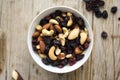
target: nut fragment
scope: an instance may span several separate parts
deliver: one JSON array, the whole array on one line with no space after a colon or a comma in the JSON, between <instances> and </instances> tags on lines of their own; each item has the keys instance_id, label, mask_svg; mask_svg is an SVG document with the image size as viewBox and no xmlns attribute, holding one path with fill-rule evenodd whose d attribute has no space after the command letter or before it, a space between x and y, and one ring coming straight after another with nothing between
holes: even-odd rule
<instances>
[{"instance_id":1,"label":"nut fragment","mask_svg":"<svg viewBox=\"0 0 120 80\"><path fill-rule=\"evenodd\" d=\"M54 34L54 30L52 30L48 31L47 29L43 29L42 31L42 35L45 36L52 36Z\"/></svg>"},{"instance_id":2,"label":"nut fragment","mask_svg":"<svg viewBox=\"0 0 120 80\"><path fill-rule=\"evenodd\" d=\"M37 31L35 31L32 36L33 37L38 37L40 33Z\"/></svg>"},{"instance_id":3,"label":"nut fragment","mask_svg":"<svg viewBox=\"0 0 120 80\"><path fill-rule=\"evenodd\" d=\"M42 29L48 29L51 25L52 24L48 23L44 25Z\"/></svg>"},{"instance_id":4,"label":"nut fragment","mask_svg":"<svg viewBox=\"0 0 120 80\"><path fill-rule=\"evenodd\" d=\"M50 49L48 54L51 60L56 60L57 58L54 53L55 51L55 46L52 46Z\"/></svg>"},{"instance_id":5,"label":"nut fragment","mask_svg":"<svg viewBox=\"0 0 120 80\"><path fill-rule=\"evenodd\" d=\"M43 41L39 41L41 42L39 43L41 52L43 53L45 49L45 43Z\"/></svg>"},{"instance_id":6,"label":"nut fragment","mask_svg":"<svg viewBox=\"0 0 120 80\"><path fill-rule=\"evenodd\" d=\"M68 54L67 53L66 58L72 58L73 57L72 54Z\"/></svg>"},{"instance_id":7,"label":"nut fragment","mask_svg":"<svg viewBox=\"0 0 120 80\"><path fill-rule=\"evenodd\" d=\"M63 28L64 35L63 35L66 39L67 35L68 37L69 31L67 28L63 27L62 30Z\"/></svg>"},{"instance_id":8,"label":"nut fragment","mask_svg":"<svg viewBox=\"0 0 120 80\"><path fill-rule=\"evenodd\" d=\"M40 45L36 45L36 49L40 49Z\"/></svg>"},{"instance_id":9,"label":"nut fragment","mask_svg":"<svg viewBox=\"0 0 120 80\"><path fill-rule=\"evenodd\" d=\"M76 53L74 54L78 54L82 53L82 50L79 49L79 47L76 47L74 52Z\"/></svg>"},{"instance_id":10,"label":"nut fragment","mask_svg":"<svg viewBox=\"0 0 120 80\"><path fill-rule=\"evenodd\" d=\"M50 18L49 23L55 24L59 24L55 19L51 19Z\"/></svg>"},{"instance_id":11,"label":"nut fragment","mask_svg":"<svg viewBox=\"0 0 120 80\"><path fill-rule=\"evenodd\" d=\"M84 44L87 38L87 33L83 31L80 33L80 44Z\"/></svg>"},{"instance_id":12,"label":"nut fragment","mask_svg":"<svg viewBox=\"0 0 120 80\"><path fill-rule=\"evenodd\" d=\"M23 80L23 79L19 73L15 70L13 70L12 73L12 79L15 80Z\"/></svg>"},{"instance_id":13,"label":"nut fragment","mask_svg":"<svg viewBox=\"0 0 120 80\"><path fill-rule=\"evenodd\" d=\"M54 25L55 29L60 33L62 32L62 30L60 26L61 25Z\"/></svg>"},{"instance_id":14,"label":"nut fragment","mask_svg":"<svg viewBox=\"0 0 120 80\"><path fill-rule=\"evenodd\" d=\"M63 53L60 53L57 57L59 58L57 59L63 60L61 59L65 59L65 53L61 52Z\"/></svg>"},{"instance_id":15,"label":"nut fragment","mask_svg":"<svg viewBox=\"0 0 120 80\"><path fill-rule=\"evenodd\" d=\"M44 54L40 53L39 55L41 58L45 58L48 57Z\"/></svg>"},{"instance_id":16,"label":"nut fragment","mask_svg":"<svg viewBox=\"0 0 120 80\"><path fill-rule=\"evenodd\" d=\"M35 27L36 30L41 31L42 30L42 26L38 25Z\"/></svg>"},{"instance_id":17,"label":"nut fragment","mask_svg":"<svg viewBox=\"0 0 120 80\"><path fill-rule=\"evenodd\" d=\"M78 37L80 29L78 28L80 27L77 27L73 29L69 34L68 39L71 40L72 40Z\"/></svg>"},{"instance_id":18,"label":"nut fragment","mask_svg":"<svg viewBox=\"0 0 120 80\"><path fill-rule=\"evenodd\" d=\"M61 49L60 49L57 47L55 51L55 54L58 55L61 53Z\"/></svg>"}]
</instances>

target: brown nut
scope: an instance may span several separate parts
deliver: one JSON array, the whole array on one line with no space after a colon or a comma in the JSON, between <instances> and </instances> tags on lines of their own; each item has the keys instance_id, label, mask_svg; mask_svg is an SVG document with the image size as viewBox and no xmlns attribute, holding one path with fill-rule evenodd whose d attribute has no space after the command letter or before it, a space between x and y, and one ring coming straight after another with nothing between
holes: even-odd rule
<instances>
[{"instance_id":1,"label":"brown nut","mask_svg":"<svg viewBox=\"0 0 120 80\"><path fill-rule=\"evenodd\" d=\"M48 29L51 25L52 24L48 23L44 25L42 29Z\"/></svg>"},{"instance_id":2,"label":"brown nut","mask_svg":"<svg viewBox=\"0 0 120 80\"><path fill-rule=\"evenodd\" d=\"M42 41L39 42L41 52L44 53L45 47L46 46L44 42Z\"/></svg>"},{"instance_id":3,"label":"brown nut","mask_svg":"<svg viewBox=\"0 0 120 80\"><path fill-rule=\"evenodd\" d=\"M76 27L72 30L71 31L69 34L68 39L71 40L72 40L78 37L80 29L78 28L80 27Z\"/></svg>"},{"instance_id":4,"label":"brown nut","mask_svg":"<svg viewBox=\"0 0 120 80\"><path fill-rule=\"evenodd\" d=\"M35 31L32 36L33 38L34 36L34 38L39 36L41 34L37 31Z\"/></svg>"},{"instance_id":5,"label":"brown nut","mask_svg":"<svg viewBox=\"0 0 120 80\"><path fill-rule=\"evenodd\" d=\"M80 44L84 44L87 38L87 33L83 31L80 33Z\"/></svg>"},{"instance_id":6,"label":"brown nut","mask_svg":"<svg viewBox=\"0 0 120 80\"><path fill-rule=\"evenodd\" d=\"M82 53L82 50L79 49L79 47L76 47L74 52L76 53L74 54L78 54Z\"/></svg>"},{"instance_id":7,"label":"brown nut","mask_svg":"<svg viewBox=\"0 0 120 80\"><path fill-rule=\"evenodd\" d=\"M50 27L50 30L54 30L54 26L52 24Z\"/></svg>"},{"instance_id":8,"label":"brown nut","mask_svg":"<svg viewBox=\"0 0 120 80\"><path fill-rule=\"evenodd\" d=\"M43 40L41 36L39 36L37 40L39 42Z\"/></svg>"},{"instance_id":9,"label":"brown nut","mask_svg":"<svg viewBox=\"0 0 120 80\"><path fill-rule=\"evenodd\" d=\"M38 25L35 27L36 30L41 31L42 30L42 26Z\"/></svg>"},{"instance_id":10,"label":"brown nut","mask_svg":"<svg viewBox=\"0 0 120 80\"><path fill-rule=\"evenodd\" d=\"M57 32L61 33L62 31L61 27L59 26L61 25L54 25L54 26L57 31Z\"/></svg>"},{"instance_id":11,"label":"brown nut","mask_svg":"<svg viewBox=\"0 0 120 80\"><path fill-rule=\"evenodd\" d=\"M51 60L57 60L57 58L54 53L55 51L55 46L52 46L49 51L48 56L49 56Z\"/></svg>"},{"instance_id":12,"label":"brown nut","mask_svg":"<svg viewBox=\"0 0 120 80\"><path fill-rule=\"evenodd\" d=\"M64 57L66 56L65 53L61 52L63 53L61 53L56 57L59 57L57 58L61 60L66 58Z\"/></svg>"}]
</instances>

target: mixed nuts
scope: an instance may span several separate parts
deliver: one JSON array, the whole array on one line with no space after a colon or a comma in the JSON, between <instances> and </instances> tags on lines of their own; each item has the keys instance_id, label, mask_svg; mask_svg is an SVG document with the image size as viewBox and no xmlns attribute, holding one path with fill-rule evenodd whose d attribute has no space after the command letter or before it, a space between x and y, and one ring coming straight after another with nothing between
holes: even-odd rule
<instances>
[{"instance_id":1,"label":"mixed nuts","mask_svg":"<svg viewBox=\"0 0 120 80\"><path fill-rule=\"evenodd\" d=\"M42 58L42 62L47 65L51 64L49 65L55 66L61 68L68 64L71 66L75 64L77 61L81 60L84 56L83 51L84 51L89 47L90 39L87 28L86 27L83 19L80 17L75 16L73 13L69 12L64 12L60 10L56 10L56 11L47 16L40 20L40 24L36 26L35 25L35 30L32 36L32 40L33 50Z\"/></svg>"}]
</instances>

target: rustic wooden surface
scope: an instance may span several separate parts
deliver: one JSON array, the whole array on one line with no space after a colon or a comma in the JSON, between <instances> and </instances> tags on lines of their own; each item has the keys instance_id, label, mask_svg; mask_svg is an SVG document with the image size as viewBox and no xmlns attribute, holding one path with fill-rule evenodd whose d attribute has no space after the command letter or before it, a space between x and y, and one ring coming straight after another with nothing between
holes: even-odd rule
<instances>
[{"instance_id":1,"label":"rustic wooden surface","mask_svg":"<svg viewBox=\"0 0 120 80\"><path fill-rule=\"evenodd\" d=\"M109 16L107 20L101 19L97 19L91 12L87 12L85 9L85 3L81 0L0 0L0 80L12 80L11 77L12 70L17 69L24 79L25 80L120 80L120 21L118 21L118 17L120 17L120 9L119 4L120 6L120 1L118 0L103 0L107 3L104 7L105 10L106 8L109 13L110 11L110 8L114 5L118 6L118 11L116 15L112 15L110 12ZM75 71L65 74L56 74L49 72L46 71L41 68L35 63L30 55L28 50L26 41L27 39L27 33L29 25L32 20L36 15L36 14L49 7L53 6L57 6L58 5L63 5L72 7L80 11L87 18L89 22L92 27L94 35L94 45L93 49L92 54L85 64L80 68ZM104 41L101 37L101 33L104 29L108 34L108 38Z\"/></svg>"}]
</instances>

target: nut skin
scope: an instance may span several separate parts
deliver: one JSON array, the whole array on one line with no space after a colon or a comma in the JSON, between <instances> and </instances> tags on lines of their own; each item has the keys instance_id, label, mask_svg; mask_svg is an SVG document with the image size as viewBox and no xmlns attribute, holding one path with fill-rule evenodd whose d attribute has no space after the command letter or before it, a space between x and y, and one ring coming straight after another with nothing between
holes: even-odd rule
<instances>
[{"instance_id":1,"label":"nut skin","mask_svg":"<svg viewBox=\"0 0 120 80\"><path fill-rule=\"evenodd\" d=\"M42 30L42 26L38 25L34 28L38 31L41 31Z\"/></svg>"},{"instance_id":2,"label":"nut skin","mask_svg":"<svg viewBox=\"0 0 120 80\"><path fill-rule=\"evenodd\" d=\"M34 38L39 36L41 34L37 31L35 31L32 36L33 38L34 36Z\"/></svg>"},{"instance_id":3,"label":"nut skin","mask_svg":"<svg viewBox=\"0 0 120 80\"><path fill-rule=\"evenodd\" d=\"M48 55L51 60L57 60L57 55L56 57L54 53L55 51L55 46L52 46L49 51Z\"/></svg>"},{"instance_id":4,"label":"nut skin","mask_svg":"<svg viewBox=\"0 0 120 80\"><path fill-rule=\"evenodd\" d=\"M80 33L80 44L82 44L82 46L85 42L87 38L87 33L83 31Z\"/></svg>"},{"instance_id":5,"label":"nut skin","mask_svg":"<svg viewBox=\"0 0 120 80\"><path fill-rule=\"evenodd\" d=\"M71 31L69 34L68 39L71 40L72 40L78 37L80 31L79 27L76 27L72 30Z\"/></svg>"},{"instance_id":6,"label":"nut skin","mask_svg":"<svg viewBox=\"0 0 120 80\"><path fill-rule=\"evenodd\" d=\"M48 23L44 25L42 29L48 29L51 25L52 24Z\"/></svg>"},{"instance_id":7,"label":"nut skin","mask_svg":"<svg viewBox=\"0 0 120 80\"><path fill-rule=\"evenodd\" d=\"M39 41L41 42L39 43L41 52L44 53L44 52L46 46L44 42L43 41Z\"/></svg>"},{"instance_id":8,"label":"nut skin","mask_svg":"<svg viewBox=\"0 0 120 80\"><path fill-rule=\"evenodd\" d=\"M49 23L54 24L59 24L58 21L54 20L56 19L51 19L50 18Z\"/></svg>"},{"instance_id":9,"label":"nut skin","mask_svg":"<svg viewBox=\"0 0 120 80\"><path fill-rule=\"evenodd\" d=\"M57 58L61 60L65 59L65 55L66 57L65 53L61 52L63 53L61 53L56 57L59 57Z\"/></svg>"},{"instance_id":10,"label":"nut skin","mask_svg":"<svg viewBox=\"0 0 120 80\"><path fill-rule=\"evenodd\" d=\"M54 30L52 30L48 31L47 29L43 29L42 31L42 35L45 36L52 36L54 34Z\"/></svg>"},{"instance_id":11,"label":"nut skin","mask_svg":"<svg viewBox=\"0 0 120 80\"><path fill-rule=\"evenodd\" d=\"M79 47L76 47L74 52L76 53L74 54L78 54L82 53L82 50L79 49Z\"/></svg>"},{"instance_id":12,"label":"nut skin","mask_svg":"<svg viewBox=\"0 0 120 80\"><path fill-rule=\"evenodd\" d=\"M59 26L61 25L54 25L54 26L57 31L57 32L61 33L62 31L61 27Z\"/></svg>"}]
</instances>

